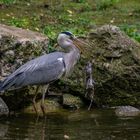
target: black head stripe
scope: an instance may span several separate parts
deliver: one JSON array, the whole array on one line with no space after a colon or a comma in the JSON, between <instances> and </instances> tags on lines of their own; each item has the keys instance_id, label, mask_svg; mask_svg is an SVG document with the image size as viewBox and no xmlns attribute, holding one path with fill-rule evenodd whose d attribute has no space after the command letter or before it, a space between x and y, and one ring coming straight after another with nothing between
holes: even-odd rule
<instances>
[{"instance_id":1,"label":"black head stripe","mask_svg":"<svg viewBox=\"0 0 140 140\"><path fill-rule=\"evenodd\" d=\"M71 32L67 31L63 32L60 33L65 34L69 36L73 36L73 34Z\"/></svg>"}]
</instances>

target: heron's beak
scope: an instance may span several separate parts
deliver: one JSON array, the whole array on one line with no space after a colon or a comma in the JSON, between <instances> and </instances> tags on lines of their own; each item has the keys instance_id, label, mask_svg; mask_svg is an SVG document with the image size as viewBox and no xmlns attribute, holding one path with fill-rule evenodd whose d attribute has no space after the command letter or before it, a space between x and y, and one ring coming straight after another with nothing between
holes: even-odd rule
<instances>
[{"instance_id":1,"label":"heron's beak","mask_svg":"<svg viewBox=\"0 0 140 140\"><path fill-rule=\"evenodd\" d=\"M79 39L75 37L74 36L73 41L74 45L85 55L87 55L85 49L86 46L90 46L91 47L90 45Z\"/></svg>"}]
</instances>

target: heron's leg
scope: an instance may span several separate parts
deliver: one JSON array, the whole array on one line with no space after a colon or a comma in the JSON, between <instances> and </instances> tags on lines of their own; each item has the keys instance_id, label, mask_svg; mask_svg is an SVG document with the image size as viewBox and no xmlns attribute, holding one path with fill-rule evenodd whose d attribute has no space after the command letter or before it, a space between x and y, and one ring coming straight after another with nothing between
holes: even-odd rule
<instances>
[{"instance_id":1,"label":"heron's leg","mask_svg":"<svg viewBox=\"0 0 140 140\"><path fill-rule=\"evenodd\" d=\"M38 113L36 105L36 99L38 92L40 88L40 86L37 86L33 100L33 106L36 113L38 116Z\"/></svg>"},{"instance_id":2,"label":"heron's leg","mask_svg":"<svg viewBox=\"0 0 140 140\"><path fill-rule=\"evenodd\" d=\"M46 114L45 109L45 93L47 92L49 85L50 84L46 85L43 87L42 96L41 105L41 109L43 113L44 116Z\"/></svg>"}]
</instances>

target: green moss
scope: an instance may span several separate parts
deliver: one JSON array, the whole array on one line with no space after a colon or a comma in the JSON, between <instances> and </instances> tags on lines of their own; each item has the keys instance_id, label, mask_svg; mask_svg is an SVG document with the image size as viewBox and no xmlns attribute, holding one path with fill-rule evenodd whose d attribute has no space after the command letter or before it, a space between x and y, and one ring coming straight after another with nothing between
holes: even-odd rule
<instances>
[{"instance_id":1,"label":"green moss","mask_svg":"<svg viewBox=\"0 0 140 140\"><path fill-rule=\"evenodd\" d=\"M49 46L49 52L54 51L53 45L56 43L56 38L58 33L65 30L68 30L79 36L85 36L92 29L98 26L105 24L114 24L120 26L122 30L126 32L130 36L140 42L139 27L139 15L136 15L140 8L140 4L139 0L125 0L117 2L114 2L110 0L105 2L108 4L99 3L102 10L98 10L95 0L79 0L79 3L73 2L75 1L62 0L60 4L54 2L52 6L49 1L39 0L41 1L36 0L26 1L16 0L16 3L9 6L3 6L0 9L0 23L2 23L36 31L46 34L51 40ZM97 84L95 93L98 104L110 105L125 104L132 104L139 103L139 95L134 93L134 97L131 97L130 94L134 90L139 92L140 86L140 81L135 80L137 75L134 74L134 79L129 79L126 82L127 75L125 75L124 68L124 66L129 66L133 64L135 60L134 61L128 51L124 56L121 61L117 60L106 59L104 56L110 54L110 50L107 52L106 48L103 48L107 42L103 42L100 46L94 46L91 59L97 59L94 68L94 78ZM80 73L82 70L81 66L85 65L86 60L81 60L79 66L75 71L77 72L70 78L63 82L70 87L71 87L70 92L73 92L73 94L80 94L84 95L83 81L79 78L84 76ZM41 49L35 49L30 43L29 45L28 52L26 47L20 48L16 47L16 53L23 52L25 53L26 57L37 56L41 54ZM112 67L108 69L104 66L105 62L111 63ZM64 84L61 83L58 87L58 91L62 85L64 91ZM8 1L15 2L14 0L1 0L0 2ZM118 76L124 72L123 78ZM109 80L113 77L116 82ZM120 89L116 92L116 87ZM137 52L139 52L136 49L136 53L140 56ZM139 69L134 68L137 72ZM48 9L44 4L48 5ZM19 99L21 102L22 96ZM114 3L110 4L109 1ZM121 62L124 65L120 65ZM10 60L12 64L13 61ZM125 89L127 93L123 90ZM12 102L11 104L16 104ZM128 69L125 70L126 72ZM11 44L7 43L9 45Z\"/></svg>"},{"instance_id":2,"label":"green moss","mask_svg":"<svg viewBox=\"0 0 140 140\"><path fill-rule=\"evenodd\" d=\"M73 107L80 108L82 105L83 107L83 104L80 98L69 94L64 94L63 97L63 104L69 106L69 107Z\"/></svg>"},{"instance_id":3,"label":"green moss","mask_svg":"<svg viewBox=\"0 0 140 140\"><path fill-rule=\"evenodd\" d=\"M119 0L97 0L96 3L97 3L96 6L98 10L104 10L113 6L116 5L117 2L118 4Z\"/></svg>"},{"instance_id":4,"label":"green moss","mask_svg":"<svg viewBox=\"0 0 140 140\"><path fill-rule=\"evenodd\" d=\"M59 103L56 102L56 101L48 99L46 99L45 102L45 109L46 113L55 112L57 112L61 110L61 108L59 104ZM24 108L23 110L22 108L22 112L30 114L36 114L35 110L34 109L33 104L29 105L29 106ZM41 101L40 101L36 103L37 110L39 115L43 115L41 108Z\"/></svg>"},{"instance_id":5,"label":"green moss","mask_svg":"<svg viewBox=\"0 0 140 140\"><path fill-rule=\"evenodd\" d=\"M0 4L6 4L7 5L12 4L16 2L16 0L0 0Z\"/></svg>"}]
</instances>

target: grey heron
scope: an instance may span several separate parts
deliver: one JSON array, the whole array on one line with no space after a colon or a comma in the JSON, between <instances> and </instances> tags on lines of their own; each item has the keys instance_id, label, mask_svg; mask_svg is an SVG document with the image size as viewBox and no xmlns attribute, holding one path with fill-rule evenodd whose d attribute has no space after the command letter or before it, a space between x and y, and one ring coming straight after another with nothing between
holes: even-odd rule
<instances>
[{"instance_id":1,"label":"grey heron","mask_svg":"<svg viewBox=\"0 0 140 140\"><path fill-rule=\"evenodd\" d=\"M9 75L5 80L0 83L0 91L4 91L7 90L12 87L17 88L29 85L46 85L45 91L43 91L42 95L41 108L44 115L45 113L45 108L44 103L45 93L47 89L49 84L54 81L64 76L67 77L71 72L74 66L77 62L80 57L80 49L82 45L84 42L82 42L75 37L71 32L67 31L65 32L61 32L58 36L57 41L60 47L64 49L64 52L54 52L47 54L43 55L39 57L29 61L23 65L19 67L16 71ZM37 114L37 110L35 104L36 103L35 101L39 86L38 87L35 94L33 101L34 108Z\"/></svg>"}]
</instances>

